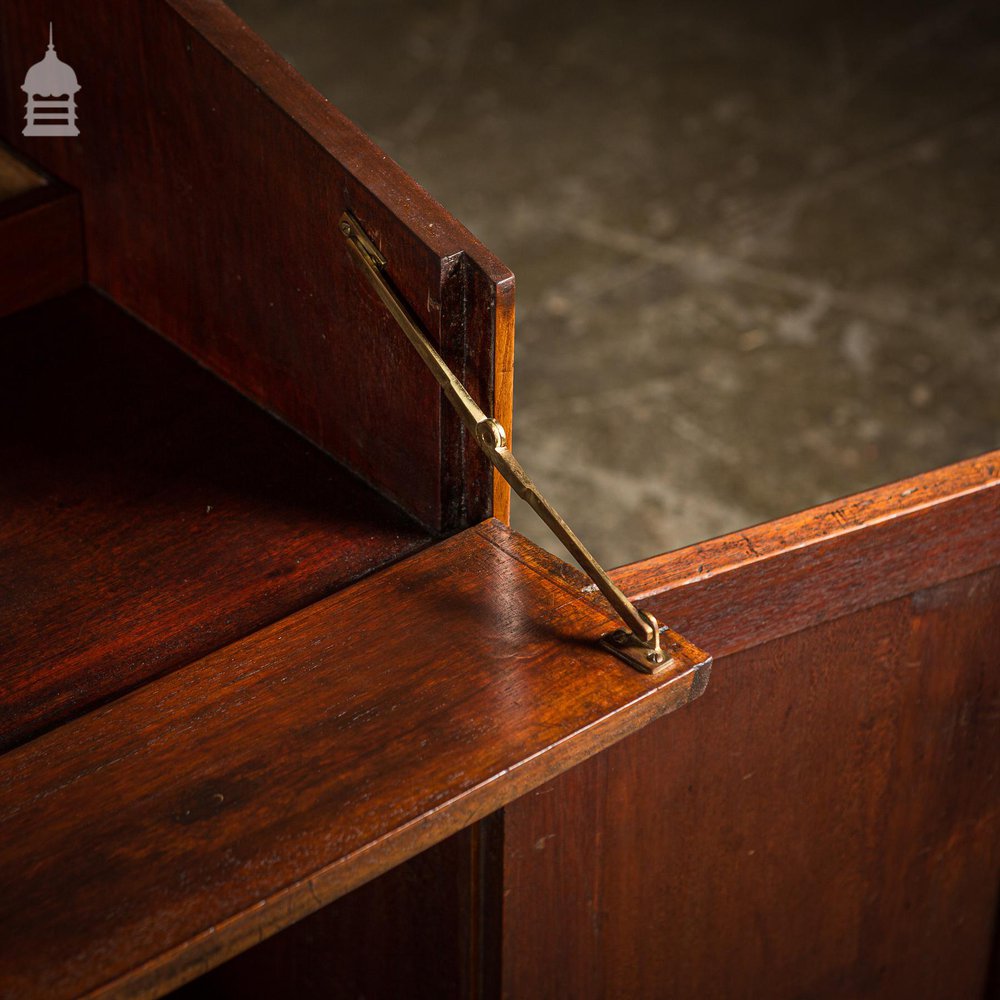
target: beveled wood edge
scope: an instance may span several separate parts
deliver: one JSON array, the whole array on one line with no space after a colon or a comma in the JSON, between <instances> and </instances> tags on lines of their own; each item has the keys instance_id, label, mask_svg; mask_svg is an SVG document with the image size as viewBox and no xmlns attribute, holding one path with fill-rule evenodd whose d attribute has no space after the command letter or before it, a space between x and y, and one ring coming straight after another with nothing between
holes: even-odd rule
<instances>
[{"instance_id":1,"label":"beveled wood edge","mask_svg":"<svg viewBox=\"0 0 1000 1000\"><path fill-rule=\"evenodd\" d=\"M671 680L668 697L662 688L652 690L643 699L580 730L520 764L516 769L496 776L371 844L260 902L255 910L243 911L201 935L164 952L134 970L87 993L84 997L156 998L188 982L436 844L490 814L671 711L684 707L702 694L708 685L711 660ZM549 756L560 752L558 768L549 766ZM591 740L584 747L578 737L586 733Z\"/></svg>"},{"instance_id":2,"label":"beveled wood edge","mask_svg":"<svg viewBox=\"0 0 1000 1000\"><path fill-rule=\"evenodd\" d=\"M918 512L946 500L1000 486L1000 449L797 512L793 514L699 543L621 566L611 571L612 578L633 598L640 600L703 580L723 572L731 572L751 563L810 546L890 520Z\"/></svg>"},{"instance_id":3,"label":"beveled wood edge","mask_svg":"<svg viewBox=\"0 0 1000 1000\"><path fill-rule=\"evenodd\" d=\"M717 658L933 585L984 570L1000 562L1000 451L995 451L689 547L617 568L610 575L628 595L712 650ZM752 594L756 609L744 602Z\"/></svg>"},{"instance_id":4,"label":"beveled wood edge","mask_svg":"<svg viewBox=\"0 0 1000 1000\"><path fill-rule=\"evenodd\" d=\"M509 444L513 444L513 386L515 319L515 280L512 274L509 279L497 282L497 299L495 313L494 374L493 382L494 416L506 430ZM510 524L511 488L495 468L493 474L493 503L492 516L503 523Z\"/></svg>"},{"instance_id":5,"label":"beveled wood edge","mask_svg":"<svg viewBox=\"0 0 1000 1000\"><path fill-rule=\"evenodd\" d=\"M604 715L545 746L513 766L495 774L349 854L262 899L253 906L168 949L132 969L81 995L88 997L158 997L186 983L225 961L498 809L665 714L689 704L706 689L713 660L707 657L675 674L648 678L648 689L621 708L609 709ZM571 585L578 573L493 518L468 529L565 593L569 599L594 607L600 603ZM152 681L98 711L104 712L177 677L177 672L160 681ZM567 574L553 581L548 568L566 567ZM280 629L280 621L261 631ZM84 721L86 714L68 726Z\"/></svg>"}]
</instances>

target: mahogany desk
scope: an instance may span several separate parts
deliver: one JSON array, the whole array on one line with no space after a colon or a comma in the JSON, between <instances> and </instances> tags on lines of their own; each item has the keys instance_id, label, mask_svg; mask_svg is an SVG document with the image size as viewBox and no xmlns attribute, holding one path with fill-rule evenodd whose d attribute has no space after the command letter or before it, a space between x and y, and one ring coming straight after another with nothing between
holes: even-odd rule
<instances>
[{"instance_id":1,"label":"mahogany desk","mask_svg":"<svg viewBox=\"0 0 1000 1000\"><path fill-rule=\"evenodd\" d=\"M501 263L219 3L176 0L50 2L58 50L79 76L79 137L24 137L21 81L46 39L35 3L11 0L0 9L0 174L0 996L387 997L977 997L997 988L995 933L1000 863L1000 453L970 461L614 571L624 591L714 658L684 646L668 671L641 675L597 645L615 620L584 576L507 529L508 494L353 261L336 222L350 210L379 247L394 285L478 403L510 430L514 279Z\"/></svg>"}]
</instances>

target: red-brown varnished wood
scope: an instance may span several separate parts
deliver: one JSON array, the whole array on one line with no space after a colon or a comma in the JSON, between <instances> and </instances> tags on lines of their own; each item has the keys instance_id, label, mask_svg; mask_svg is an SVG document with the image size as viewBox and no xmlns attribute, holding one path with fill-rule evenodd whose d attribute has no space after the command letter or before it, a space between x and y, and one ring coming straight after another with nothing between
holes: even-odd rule
<instances>
[{"instance_id":1,"label":"red-brown varnished wood","mask_svg":"<svg viewBox=\"0 0 1000 1000\"><path fill-rule=\"evenodd\" d=\"M987 975L1000 867L1000 570L993 569L935 586L743 649L718 660L708 692L687 711L655 723L505 808L504 990L509 998L804 998L979 998Z\"/></svg>"},{"instance_id":2,"label":"red-brown varnished wood","mask_svg":"<svg viewBox=\"0 0 1000 1000\"><path fill-rule=\"evenodd\" d=\"M615 571L616 580L642 604L718 655L710 693L688 712L640 732L505 809L503 992L508 997L945 997L979 997L986 979L997 903L1000 851L1000 456L995 453Z\"/></svg>"},{"instance_id":3,"label":"red-brown varnished wood","mask_svg":"<svg viewBox=\"0 0 1000 1000\"><path fill-rule=\"evenodd\" d=\"M204 654L327 594L428 542L425 531L323 454L96 293L86 290L15 315L0 323L0 664L0 748L6 748L111 696Z\"/></svg>"},{"instance_id":4,"label":"red-brown varnished wood","mask_svg":"<svg viewBox=\"0 0 1000 1000\"><path fill-rule=\"evenodd\" d=\"M62 184L51 182L24 187L26 181L20 180L18 192L0 200L0 318L54 296L60 295L82 285L84 280L84 260L79 196ZM11 191L14 190L12 167Z\"/></svg>"},{"instance_id":5,"label":"red-brown varnished wood","mask_svg":"<svg viewBox=\"0 0 1000 1000\"><path fill-rule=\"evenodd\" d=\"M611 573L621 588L654 614L718 656L888 600L947 579L963 576L1000 564L1000 451L990 453L697 545L626 566Z\"/></svg>"},{"instance_id":6,"label":"red-brown varnished wood","mask_svg":"<svg viewBox=\"0 0 1000 1000\"><path fill-rule=\"evenodd\" d=\"M297 429L435 530L452 530L488 517L493 505L493 470L451 413L436 384L358 272L337 226L342 210L352 210L387 256L389 275L480 404L509 424L513 276L487 250L221 3L198 1L53 0L42 12L32 0L14 0L0 8L0 135L82 193L89 281ZM57 53L75 69L82 86L78 101L80 135L74 138L24 137L22 83L26 69L44 54L49 21L54 22Z\"/></svg>"},{"instance_id":7,"label":"red-brown varnished wood","mask_svg":"<svg viewBox=\"0 0 1000 1000\"><path fill-rule=\"evenodd\" d=\"M0 758L0 993L58 998L95 990L150 996L181 983L492 811L498 806L701 693L709 663L692 649L686 665L656 678L639 674L595 645L612 622L604 608L578 594L580 579L545 570L552 560L494 520L451 538Z\"/></svg>"}]
</instances>

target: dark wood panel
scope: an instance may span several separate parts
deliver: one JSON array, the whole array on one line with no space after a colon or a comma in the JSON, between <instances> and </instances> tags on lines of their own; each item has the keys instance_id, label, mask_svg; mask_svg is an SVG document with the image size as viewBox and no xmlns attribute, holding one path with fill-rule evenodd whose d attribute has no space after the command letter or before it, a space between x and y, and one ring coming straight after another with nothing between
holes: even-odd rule
<instances>
[{"instance_id":1,"label":"dark wood panel","mask_svg":"<svg viewBox=\"0 0 1000 1000\"><path fill-rule=\"evenodd\" d=\"M1000 570L953 580L758 646L721 658L706 695L686 712L659 721L507 807L505 811L504 995L513 998L802 998L980 998L992 940L1000 863ZM992 521L979 527L983 536L997 529Z\"/></svg>"},{"instance_id":2,"label":"dark wood panel","mask_svg":"<svg viewBox=\"0 0 1000 1000\"><path fill-rule=\"evenodd\" d=\"M741 649L901 596L923 587L1000 564L1000 451L991 453L697 545L620 568L611 574L622 589L654 614L718 656Z\"/></svg>"},{"instance_id":3,"label":"dark wood panel","mask_svg":"<svg viewBox=\"0 0 1000 1000\"><path fill-rule=\"evenodd\" d=\"M555 561L494 520L447 540L0 758L0 993L72 997L106 983L131 994L152 995L178 985L487 814L510 799L701 693L710 666L704 655L685 646L676 670L652 677L640 674L596 646L596 638L614 623L597 601L578 595L582 581L568 569L549 573Z\"/></svg>"},{"instance_id":4,"label":"dark wood panel","mask_svg":"<svg viewBox=\"0 0 1000 1000\"><path fill-rule=\"evenodd\" d=\"M170 995L177 1000L266 1000L289 995L301 1000L397 1000L403 996L415 1000L478 1000L485 998L483 945L499 946L499 924L483 927L485 899L499 916L499 883L487 883L490 873L499 870L499 843L494 857L489 855L501 831L500 815L494 815L442 841Z\"/></svg>"},{"instance_id":5,"label":"dark wood panel","mask_svg":"<svg viewBox=\"0 0 1000 1000\"><path fill-rule=\"evenodd\" d=\"M80 200L76 193L59 183L45 183L32 186L0 201L0 318L81 286L84 280L84 259Z\"/></svg>"},{"instance_id":6,"label":"dark wood panel","mask_svg":"<svg viewBox=\"0 0 1000 1000\"><path fill-rule=\"evenodd\" d=\"M83 194L89 281L293 426L437 531L479 522L493 507L493 472L443 402L438 387L361 278L337 227L341 211L352 211L387 255L391 277L477 399L509 426L513 277L487 250L221 3L189 1L53 0L42 12L33 1L13 0L0 9L0 135ZM43 56L49 19L54 23L56 50L80 79L78 138L24 138L21 84L28 66Z\"/></svg>"},{"instance_id":7,"label":"dark wood panel","mask_svg":"<svg viewBox=\"0 0 1000 1000\"><path fill-rule=\"evenodd\" d=\"M428 542L425 531L327 457L95 292L80 292L11 317L0 324L0 634L0 748L6 748L148 679L183 664L309 603Z\"/></svg>"}]
</instances>

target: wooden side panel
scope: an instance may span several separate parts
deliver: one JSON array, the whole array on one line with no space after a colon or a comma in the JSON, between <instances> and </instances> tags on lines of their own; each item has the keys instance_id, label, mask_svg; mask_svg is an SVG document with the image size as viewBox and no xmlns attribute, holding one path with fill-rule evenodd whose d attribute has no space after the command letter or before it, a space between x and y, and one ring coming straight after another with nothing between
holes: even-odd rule
<instances>
[{"instance_id":1,"label":"wooden side panel","mask_svg":"<svg viewBox=\"0 0 1000 1000\"><path fill-rule=\"evenodd\" d=\"M1000 574L996 570L948 583L722 659L704 698L688 712L655 724L509 806L506 815L505 995L511 997L838 997L979 998L987 972L1000 873Z\"/></svg>"},{"instance_id":2,"label":"wooden side panel","mask_svg":"<svg viewBox=\"0 0 1000 1000\"><path fill-rule=\"evenodd\" d=\"M0 135L82 193L89 281L318 444L434 529L449 530L486 518L493 507L493 472L450 415L443 421L440 390L358 273L337 226L341 211L352 210L385 254L393 280L481 405L509 423L509 344L494 341L512 336L513 277L485 248L220 3L191 1L53 0L43 11L27 0L0 7ZM78 138L24 138L21 84L28 67L43 56L51 19L58 55L73 67L80 82Z\"/></svg>"},{"instance_id":3,"label":"wooden side panel","mask_svg":"<svg viewBox=\"0 0 1000 1000\"><path fill-rule=\"evenodd\" d=\"M620 571L617 576L692 637L718 653L710 690L690 711L650 726L505 808L504 995L513 998L578 997L972 998L984 995L1000 888L1000 586L996 454Z\"/></svg>"}]
</instances>

